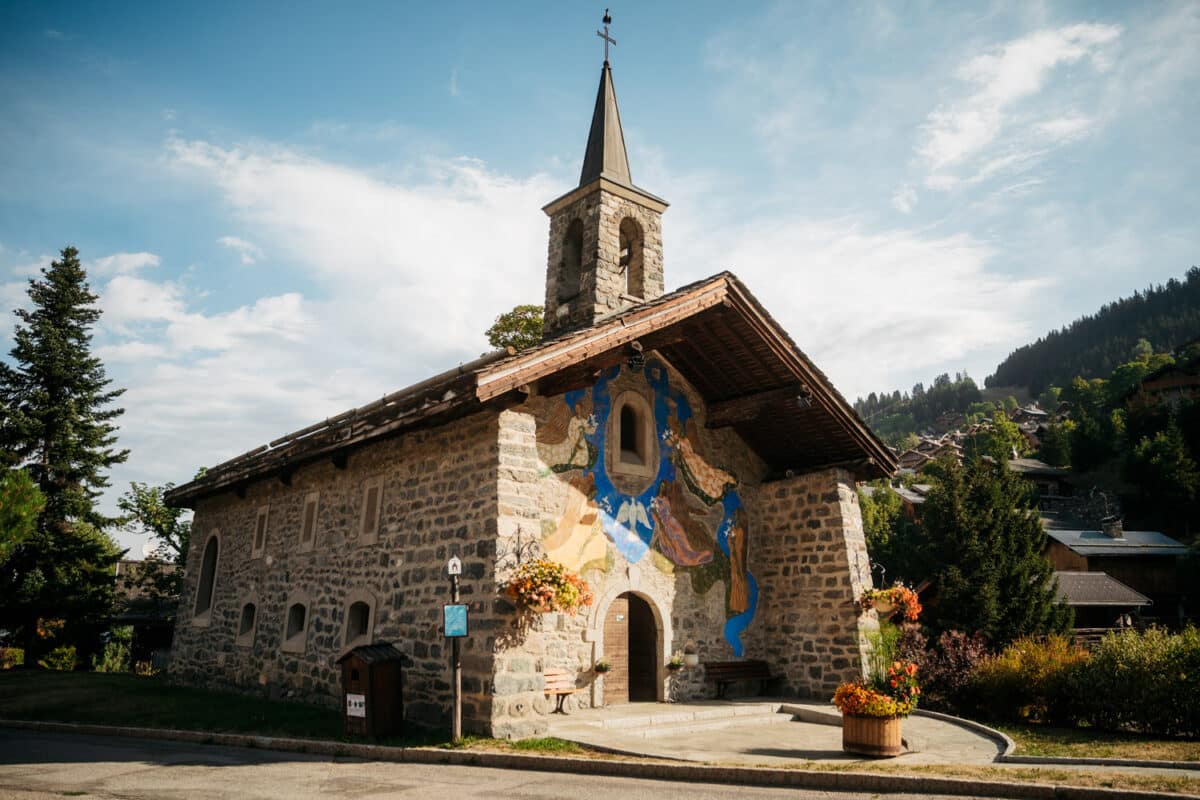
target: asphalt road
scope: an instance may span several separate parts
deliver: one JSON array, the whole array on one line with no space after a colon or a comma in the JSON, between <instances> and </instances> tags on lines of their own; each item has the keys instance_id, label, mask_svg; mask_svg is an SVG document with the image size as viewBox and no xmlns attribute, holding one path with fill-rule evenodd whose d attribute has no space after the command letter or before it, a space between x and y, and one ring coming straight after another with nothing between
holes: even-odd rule
<instances>
[{"instance_id":1,"label":"asphalt road","mask_svg":"<svg viewBox=\"0 0 1200 800\"><path fill-rule=\"evenodd\" d=\"M438 800L548 800L564 798L575 800L704 800L720 798L787 798L791 800L849 800L851 794L687 783L470 767L389 763L151 740L98 737L0 729L0 798L60 798L67 796L90 798L285 798L292 800L309 797L361 799L407 797ZM887 795L899 799L915 795Z\"/></svg>"}]
</instances>

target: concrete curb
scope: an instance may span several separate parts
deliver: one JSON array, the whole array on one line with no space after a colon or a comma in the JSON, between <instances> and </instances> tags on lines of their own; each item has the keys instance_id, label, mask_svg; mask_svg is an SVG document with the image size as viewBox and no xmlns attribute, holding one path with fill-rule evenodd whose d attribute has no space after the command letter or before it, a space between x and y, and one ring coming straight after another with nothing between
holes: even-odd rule
<instances>
[{"instance_id":1,"label":"concrete curb","mask_svg":"<svg viewBox=\"0 0 1200 800\"><path fill-rule=\"evenodd\" d=\"M962 727L990 738L998 742L1002 748L995 760L1003 762L1007 760L1015 750L1016 744L1009 736L1000 731L974 721L939 712L920 709L913 710L913 715L932 718Z\"/></svg>"},{"instance_id":2,"label":"concrete curb","mask_svg":"<svg viewBox=\"0 0 1200 800\"><path fill-rule=\"evenodd\" d=\"M721 766L644 761L614 761L526 754L447 750L434 748L408 748L319 740L236 734L34 721L0 720L0 727L49 732L164 740L407 763L439 764L678 781L849 792L939 794L1012 798L1016 800L1174 800L1200 797L1196 795L997 781L860 772L831 772L790 769Z\"/></svg>"},{"instance_id":3,"label":"concrete curb","mask_svg":"<svg viewBox=\"0 0 1200 800\"><path fill-rule=\"evenodd\" d=\"M927 716L964 727L994 739L1003 744L1003 751L997 756L996 761L1001 763L1052 766L1092 766L1149 768L1200 771L1200 761L1174 761L1134 759L1015 755L1016 743L1003 732L974 721L956 717L947 714L917 709L913 715Z\"/></svg>"}]
</instances>

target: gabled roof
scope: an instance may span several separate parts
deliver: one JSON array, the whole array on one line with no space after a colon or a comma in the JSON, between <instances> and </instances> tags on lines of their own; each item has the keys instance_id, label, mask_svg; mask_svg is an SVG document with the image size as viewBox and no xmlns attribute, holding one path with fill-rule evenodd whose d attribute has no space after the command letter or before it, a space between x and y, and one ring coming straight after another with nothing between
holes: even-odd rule
<instances>
[{"instance_id":1,"label":"gabled roof","mask_svg":"<svg viewBox=\"0 0 1200 800\"><path fill-rule=\"evenodd\" d=\"M166 494L167 503L186 507L205 495L244 488L247 483L272 474L285 475L301 464L327 458L343 465L349 451L367 442L421 427L435 426L485 408L501 408L521 403L529 390L550 396L594 383L599 371L625 362L637 341L645 353L657 352L700 392L706 401L708 428L732 427L767 464L773 475L841 466L863 479L889 476L897 469L894 455L733 274L725 272L603 318L593 325L514 354L494 353L364 406L283 437L218 466Z\"/></svg>"},{"instance_id":2,"label":"gabled roof","mask_svg":"<svg viewBox=\"0 0 1200 800\"><path fill-rule=\"evenodd\" d=\"M1140 593L1103 572L1060 571L1054 573L1057 583L1057 601L1073 607L1117 606L1123 607L1152 605L1152 601Z\"/></svg>"},{"instance_id":3,"label":"gabled roof","mask_svg":"<svg viewBox=\"0 0 1200 800\"><path fill-rule=\"evenodd\" d=\"M1050 477L1065 477L1071 474L1070 471L1054 467L1038 459L1032 458L1014 458L1008 460L1008 467L1010 471L1024 475Z\"/></svg>"},{"instance_id":4,"label":"gabled roof","mask_svg":"<svg viewBox=\"0 0 1200 800\"><path fill-rule=\"evenodd\" d=\"M1123 531L1122 538L1113 538L1098 530L1071 530L1047 529L1046 534L1081 556L1181 556L1187 553L1187 546L1159 532L1147 531Z\"/></svg>"}]
</instances>

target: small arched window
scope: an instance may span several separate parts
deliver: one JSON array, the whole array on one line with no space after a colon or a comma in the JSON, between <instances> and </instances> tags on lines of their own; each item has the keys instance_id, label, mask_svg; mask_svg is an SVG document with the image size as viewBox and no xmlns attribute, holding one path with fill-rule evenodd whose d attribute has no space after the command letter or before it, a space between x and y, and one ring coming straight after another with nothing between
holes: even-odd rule
<instances>
[{"instance_id":1,"label":"small arched window","mask_svg":"<svg viewBox=\"0 0 1200 800\"><path fill-rule=\"evenodd\" d=\"M367 635L370 615L370 607L364 602L359 601L352 604L347 612L346 635L346 643Z\"/></svg>"},{"instance_id":2,"label":"small arched window","mask_svg":"<svg viewBox=\"0 0 1200 800\"><path fill-rule=\"evenodd\" d=\"M620 461L625 464L643 465L647 462L638 412L632 404L626 404L621 407L619 424L620 428Z\"/></svg>"},{"instance_id":3,"label":"small arched window","mask_svg":"<svg viewBox=\"0 0 1200 800\"><path fill-rule=\"evenodd\" d=\"M627 294L637 298L644 298L645 286L643 251L643 235L641 227L636 220L626 217L621 222L619 227L620 267L625 276Z\"/></svg>"},{"instance_id":4,"label":"small arched window","mask_svg":"<svg viewBox=\"0 0 1200 800\"><path fill-rule=\"evenodd\" d=\"M363 644L370 644L374 626L375 606L375 599L369 592L361 591L355 591L348 596L344 621L343 642L346 647L350 648Z\"/></svg>"},{"instance_id":5,"label":"small arched window","mask_svg":"<svg viewBox=\"0 0 1200 800\"><path fill-rule=\"evenodd\" d=\"M195 603L194 617L207 620L212 608L219 549L218 536L214 534L209 538L203 553Z\"/></svg>"},{"instance_id":6,"label":"small arched window","mask_svg":"<svg viewBox=\"0 0 1200 800\"><path fill-rule=\"evenodd\" d=\"M237 644L247 646L253 644L257 618L257 608L255 602L245 602L242 607L239 623L237 639Z\"/></svg>"},{"instance_id":7,"label":"small arched window","mask_svg":"<svg viewBox=\"0 0 1200 800\"><path fill-rule=\"evenodd\" d=\"M617 474L642 478L651 477L658 472L658 453L654 411L647 399L638 391L627 391L620 394L614 402L609 424L607 452L610 468Z\"/></svg>"},{"instance_id":8,"label":"small arched window","mask_svg":"<svg viewBox=\"0 0 1200 800\"><path fill-rule=\"evenodd\" d=\"M557 293L559 301L569 300L579 295L582 270L583 240L583 220L575 219L569 225L563 241Z\"/></svg>"},{"instance_id":9,"label":"small arched window","mask_svg":"<svg viewBox=\"0 0 1200 800\"><path fill-rule=\"evenodd\" d=\"M285 632L282 649L288 652L304 652L308 619L307 606L302 602L297 601L289 604L285 622Z\"/></svg>"}]
</instances>

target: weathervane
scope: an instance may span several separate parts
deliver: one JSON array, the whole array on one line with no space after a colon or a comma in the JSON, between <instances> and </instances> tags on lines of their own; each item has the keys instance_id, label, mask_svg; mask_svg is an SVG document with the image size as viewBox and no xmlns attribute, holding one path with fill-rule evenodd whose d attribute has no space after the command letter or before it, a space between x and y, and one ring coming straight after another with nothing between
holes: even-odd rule
<instances>
[{"instance_id":1,"label":"weathervane","mask_svg":"<svg viewBox=\"0 0 1200 800\"><path fill-rule=\"evenodd\" d=\"M609 36L609 26L612 20L607 7L603 18L604 32L597 31L597 36L603 39L605 43L604 45L605 49L604 62L607 66L609 62L609 44L615 46L617 41Z\"/></svg>"}]
</instances>

